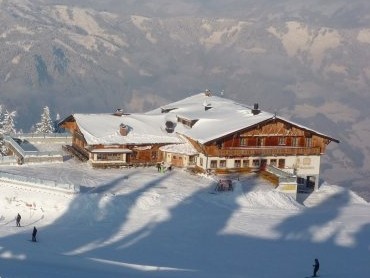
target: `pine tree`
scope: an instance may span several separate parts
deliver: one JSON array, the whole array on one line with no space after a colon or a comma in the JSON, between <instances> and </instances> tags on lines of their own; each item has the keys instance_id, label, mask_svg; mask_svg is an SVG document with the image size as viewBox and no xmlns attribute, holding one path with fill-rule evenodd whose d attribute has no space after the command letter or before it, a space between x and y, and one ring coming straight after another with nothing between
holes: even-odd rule
<instances>
[{"instance_id":1,"label":"pine tree","mask_svg":"<svg viewBox=\"0 0 370 278\"><path fill-rule=\"evenodd\" d=\"M7 151L5 149L5 146L3 138L3 122L4 118L3 109L2 105L0 105L0 154L1 156L5 154L4 153L3 151Z\"/></svg>"},{"instance_id":2,"label":"pine tree","mask_svg":"<svg viewBox=\"0 0 370 278\"><path fill-rule=\"evenodd\" d=\"M3 133L3 127L4 117L3 108L1 104L0 107L0 135L3 135L4 131Z\"/></svg>"},{"instance_id":3,"label":"pine tree","mask_svg":"<svg viewBox=\"0 0 370 278\"><path fill-rule=\"evenodd\" d=\"M43 112L41 115L41 120L40 122L36 124L36 128L35 133L53 133L54 131L54 127L52 119L51 121L50 112L48 106L46 106L43 108Z\"/></svg>"},{"instance_id":4,"label":"pine tree","mask_svg":"<svg viewBox=\"0 0 370 278\"><path fill-rule=\"evenodd\" d=\"M16 115L16 111L9 112L6 108L4 113L3 108L0 104L0 151L1 155L5 155L9 152L4 142L3 136L16 133L15 125L14 123L14 119Z\"/></svg>"},{"instance_id":5,"label":"pine tree","mask_svg":"<svg viewBox=\"0 0 370 278\"><path fill-rule=\"evenodd\" d=\"M2 131L4 135L6 135L15 134L16 132L15 126L14 119L16 116L16 111L9 112L8 110L5 110L5 113L3 114Z\"/></svg>"}]
</instances>

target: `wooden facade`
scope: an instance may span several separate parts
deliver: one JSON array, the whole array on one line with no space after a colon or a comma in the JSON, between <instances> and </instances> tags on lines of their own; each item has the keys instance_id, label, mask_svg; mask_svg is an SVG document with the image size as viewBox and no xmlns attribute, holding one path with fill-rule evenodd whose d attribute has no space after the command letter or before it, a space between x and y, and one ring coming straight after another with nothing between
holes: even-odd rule
<instances>
[{"instance_id":1,"label":"wooden facade","mask_svg":"<svg viewBox=\"0 0 370 278\"><path fill-rule=\"evenodd\" d=\"M299 156L320 155L324 154L328 143L333 140L322 135L304 129L283 121L279 119L275 119L228 135L203 144L189 138L188 139L199 152L204 154L209 157L237 158L248 157L286 156Z\"/></svg>"},{"instance_id":2,"label":"wooden facade","mask_svg":"<svg viewBox=\"0 0 370 278\"><path fill-rule=\"evenodd\" d=\"M229 173L255 171L263 171L267 165L275 167L294 175L306 184L317 186L320 172L320 157L325 153L327 145L332 141L340 142L334 139L316 132L280 119L275 118L227 135L205 143L201 144L197 141L189 139L189 140L199 152L199 159L197 163L198 170L209 171L216 173Z\"/></svg>"}]
</instances>

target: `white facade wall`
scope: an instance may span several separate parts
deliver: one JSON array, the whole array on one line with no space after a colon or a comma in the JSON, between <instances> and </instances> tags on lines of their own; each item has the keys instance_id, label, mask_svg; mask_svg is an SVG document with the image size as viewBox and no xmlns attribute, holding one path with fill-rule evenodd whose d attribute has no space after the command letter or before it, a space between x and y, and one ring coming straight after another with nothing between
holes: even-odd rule
<instances>
[{"instance_id":1,"label":"white facade wall","mask_svg":"<svg viewBox=\"0 0 370 278\"><path fill-rule=\"evenodd\" d=\"M180 154L174 153L164 152L164 154L163 158L164 162L168 164L172 164L173 158L173 156L176 156L177 158L181 157L183 165L183 167L187 167L190 166L190 159L189 155L184 154ZM199 162L199 159L198 160Z\"/></svg>"},{"instance_id":2,"label":"white facade wall","mask_svg":"<svg viewBox=\"0 0 370 278\"><path fill-rule=\"evenodd\" d=\"M197 159L196 165L204 169L211 169L211 161L216 159L217 163L217 168L235 168L235 160L240 160L243 168L243 160L249 160L249 167L253 168L253 160L257 159L262 160L262 159L267 160L267 164L271 164L271 160L276 160L278 163L279 159L285 159L285 166L283 170L298 176L314 176L318 177L320 172L320 155L302 156L282 156L260 157L251 157L231 158L207 157L203 154L199 154L199 156ZM226 160L226 167L220 167L220 161ZM255 167L259 169L259 166Z\"/></svg>"},{"instance_id":3,"label":"white facade wall","mask_svg":"<svg viewBox=\"0 0 370 278\"><path fill-rule=\"evenodd\" d=\"M319 175L320 171L320 165L321 157L318 155L313 155L309 156L294 156L286 157L286 170L291 173L294 173L294 169L296 169L295 174L298 176L315 176Z\"/></svg>"}]
</instances>

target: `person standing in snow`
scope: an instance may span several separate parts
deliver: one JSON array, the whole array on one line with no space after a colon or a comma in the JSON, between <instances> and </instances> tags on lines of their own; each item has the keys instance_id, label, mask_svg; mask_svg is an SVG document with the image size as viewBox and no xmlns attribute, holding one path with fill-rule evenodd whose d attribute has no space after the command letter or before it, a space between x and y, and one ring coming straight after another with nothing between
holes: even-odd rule
<instances>
[{"instance_id":1,"label":"person standing in snow","mask_svg":"<svg viewBox=\"0 0 370 278\"><path fill-rule=\"evenodd\" d=\"M32 234L32 241L34 242L38 241L36 239L37 230L35 226L34 226Z\"/></svg>"},{"instance_id":2,"label":"person standing in snow","mask_svg":"<svg viewBox=\"0 0 370 278\"><path fill-rule=\"evenodd\" d=\"M319 261L316 257L315 259L314 263L313 268L314 266L313 275L312 277L316 277L318 276L317 273L319 269L320 266Z\"/></svg>"},{"instance_id":3,"label":"person standing in snow","mask_svg":"<svg viewBox=\"0 0 370 278\"><path fill-rule=\"evenodd\" d=\"M22 226L20 224L21 217L19 213L18 214L16 218L16 226L18 227Z\"/></svg>"}]
</instances>

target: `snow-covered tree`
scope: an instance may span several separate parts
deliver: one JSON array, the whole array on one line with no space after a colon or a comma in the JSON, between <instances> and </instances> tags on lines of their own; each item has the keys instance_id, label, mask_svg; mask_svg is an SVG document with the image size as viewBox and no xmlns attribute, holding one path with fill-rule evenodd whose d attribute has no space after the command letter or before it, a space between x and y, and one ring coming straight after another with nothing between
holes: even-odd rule
<instances>
[{"instance_id":1,"label":"snow-covered tree","mask_svg":"<svg viewBox=\"0 0 370 278\"><path fill-rule=\"evenodd\" d=\"M3 108L1 104L0 106L0 135L4 134L3 133L3 125L4 117Z\"/></svg>"},{"instance_id":2,"label":"snow-covered tree","mask_svg":"<svg viewBox=\"0 0 370 278\"><path fill-rule=\"evenodd\" d=\"M15 119L17 112L15 111L10 112L7 110L6 109L3 115L2 128L2 133L5 135L14 134L16 133L14 117Z\"/></svg>"},{"instance_id":3,"label":"snow-covered tree","mask_svg":"<svg viewBox=\"0 0 370 278\"><path fill-rule=\"evenodd\" d=\"M43 109L43 113L41 115L41 120L40 122L36 124L36 128L35 133L53 133L54 131L54 125L52 120L51 120L49 107L47 106L46 105Z\"/></svg>"},{"instance_id":4,"label":"snow-covered tree","mask_svg":"<svg viewBox=\"0 0 370 278\"><path fill-rule=\"evenodd\" d=\"M0 106L0 154L1 156L4 155L3 149L5 152L5 150L4 146L5 148L3 137L3 119L4 117L3 112L3 108L1 104Z\"/></svg>"},{"instance_id":5,"label":"snow-covered tree","mask_svg":"<svg viewBox=\"0 0 370 278\"><path fill-rule=\"evenodd\" d=\"M6 155L8 152L8 150L4 143L3 136L16 133L15 124L13 123L15 123L14 119L16 115L16 111L9 112L6 108L4 113L4 111L2 106L0 104L0 151L1 155Z\"/></svg>"}]
</instances>

